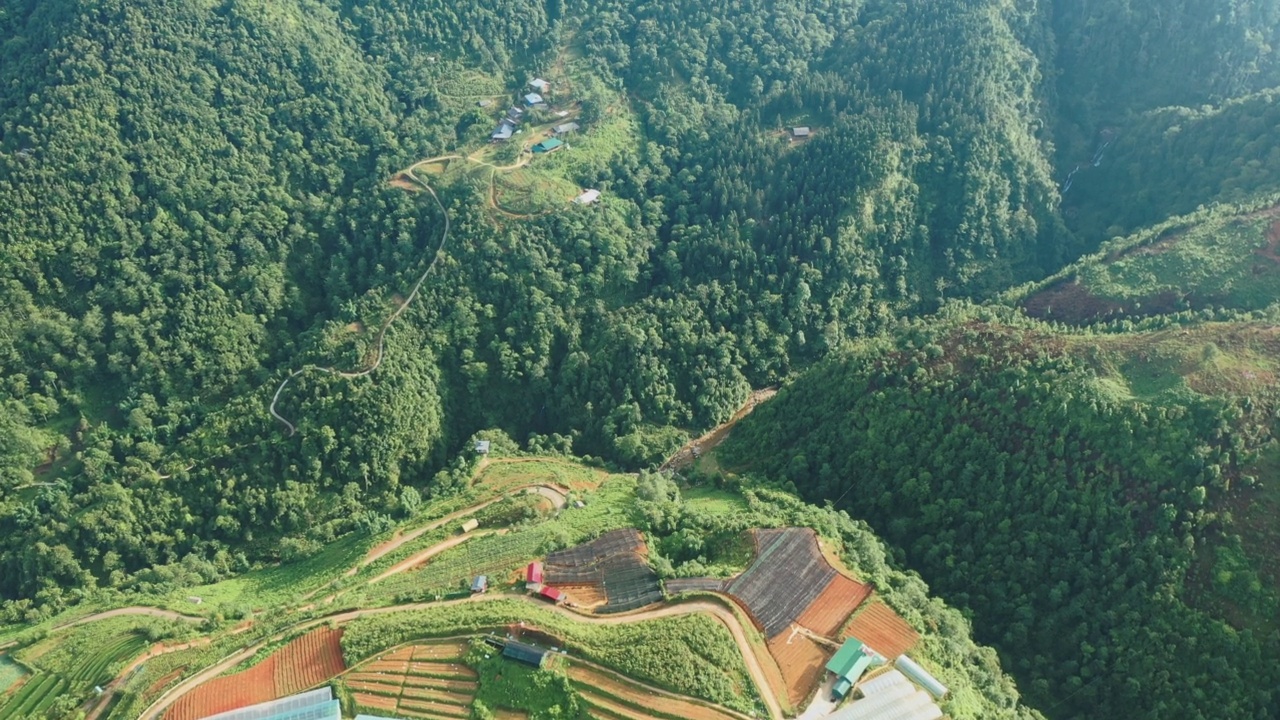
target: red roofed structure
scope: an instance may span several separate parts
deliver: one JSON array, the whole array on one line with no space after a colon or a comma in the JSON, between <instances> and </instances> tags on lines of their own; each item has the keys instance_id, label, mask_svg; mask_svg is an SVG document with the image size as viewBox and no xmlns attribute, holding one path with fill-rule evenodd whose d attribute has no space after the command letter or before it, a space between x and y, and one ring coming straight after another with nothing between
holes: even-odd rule
<instances>
[{"instance_id":1,"label":"red roofed structure","mask_svg":"<svg viewBox=\"0 0 1280 720\"><path fill-rule=\"evenodd\" d=\"M541 562L536 561L529 563L526 574L526 582L533 583L543 583L543 566Z\"/></svg>"},{"instance_id":2,"label":"red roofed structure","mask_svg":"<svg viewBox=\"0 0 1280 720\"><path fill-rule=\"evenodd\" d=\"M540 595L558 604L566 599L565 595L561 590L548 586L543 586L539 591L539 595Z\"/></svg>"}]
</instances>

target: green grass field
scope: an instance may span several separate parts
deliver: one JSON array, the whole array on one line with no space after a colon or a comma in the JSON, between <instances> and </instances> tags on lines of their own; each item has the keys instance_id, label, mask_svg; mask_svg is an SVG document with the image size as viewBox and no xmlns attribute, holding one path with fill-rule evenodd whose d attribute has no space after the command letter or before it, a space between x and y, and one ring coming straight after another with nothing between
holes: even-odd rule
<instances>
[{"instance_id":1,"label":"green grass field","mask_svg":"<svg viewBox=\"0 0 1280 720\"><path fill-rule=\"evenodd\" d=\"M26 670L16 663L7 655L0 655L0 695L2 695L21 679L27 675Z\"/></svg>"}]
</instances>

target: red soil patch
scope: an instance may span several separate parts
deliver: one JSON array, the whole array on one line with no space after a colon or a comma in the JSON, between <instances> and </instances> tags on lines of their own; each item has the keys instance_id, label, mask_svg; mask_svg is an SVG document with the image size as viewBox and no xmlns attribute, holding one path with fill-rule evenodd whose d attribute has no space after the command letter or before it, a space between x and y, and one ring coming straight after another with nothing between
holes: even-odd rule
<instances>
[{"instance_id":1,"label":"red soil patch","mask_svg":"<svg viewBox=\"0 0 1280 720\"><path fill-rule=\"evenodd\" d=\"M573 682L588 690L597 690L610 696L620 698L665 715L693 720L730 720L733 716L698 703L667 696L656 694L648 690L618 680L608 674L586 666L574 664L569 667L568 674Z\"/></svg>"},{"instance_id":2,"label":"red soil patch","mask_svg":"<svg viewBox=\"0 0 1280 720\"><path fill-rule=\"evenodd\" d=\"M833 638L848 618L872 593L872 587L838 574L831 581L823 591L805 610L797 619L798 624L820 635Z\"/></svg>"},{"instance_id":3,"label":"red soil patch","mask_svg":"<svg viewBox=\"0 0 1280 720\"><path fill-rule=\"evenodd\" d=\"M471 717L470 707L435 702L424 700L401 700L398 711L402 713L405 709L431 713L436 715L450 717L467 718Z\"/></svg>"},{"instance_id":4,"label":"red soil patch","mask_svg":"<svg viewBox=\"0 0 1280 720\"><path fill-rule=\"evenodd\" d=\"M788 697L793 707L802 707L822 679L824 667L832 652L806 636L799 633L785 633L777 636L768 642L769 651L776 660L784 678L787 688Z\"/></svg>"},{"instance_id":5,"label":"red soil patch","mask_svg":"<svg viewBox=\"0 0 1280 720\"><path fill-rule=\"evenodd\" d=\"M444 660L458 659L464 656L468 647L465 642L452 642L432 645L418 645L412 647L412 659L417 661Z\"/></svg>"},{"instance_id":6,"label":"red soil patch","mask_svg":"<svg viewBox=\"0 0 1280 720\"><path fill-rule=\"evenodd\" d=\"M897 613L881 602L873 602L867 606L854 617L843 633L844 638L856 638L891 660L910 650L919 639L919 634L906 623Z\"/></svg>"},{"instance_id":7,"label":"red soil patch","mask_svg":"<svg viewBox=\"0 0 1280 720\"><path fill-rule=\"evenodd\" d=\"M151 696L157 693L181 676L186 668L184 666L173 671L160 678L149 687L143 694L145 696Z\"/></svg>"},{"instance_id":8,"label":"red soil patch","mask_svg":"<svg viewBox=\"0 0 1280 720\"><path fill-rule=\"evenodd\" d=\"M298 693L329 680L345 671L340 644L342 629L320 628L294 640L249 670L210 680L178 700L165 715L165 720L193 720Z\"/></svg>"},{"instance_id":9,"label":"red soil patch","mask_svg":"<svg viewBox=\"0 0 1280 720\"><path fill-rule=\"evenodd\" d=\"M395 711L397 703L396 698L367 694L368 693L354 692L353 697L358 708Z\"/></svg>"}]
</instances>

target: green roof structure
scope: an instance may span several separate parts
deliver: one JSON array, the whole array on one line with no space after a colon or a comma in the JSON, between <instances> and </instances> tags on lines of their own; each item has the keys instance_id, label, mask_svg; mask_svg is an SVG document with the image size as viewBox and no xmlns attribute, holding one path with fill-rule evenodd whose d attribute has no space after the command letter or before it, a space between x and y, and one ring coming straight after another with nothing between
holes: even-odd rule
<instances>
[{"instance_id":1,"label":"green roof structure","mask_svg":"<svg viewBox=\"0 0 1280 720\"><path fill-rule=\"evenodd\" d=\"M850 637L840 648L826 665L826 669L836 675L837 679L832 691L832 700L838 700L844 697L876 660L876 654L859 641Z\"/></svg>"},{"instance_id":2,"label":"green roof structure","mask_svg":"<svg viewBox=\"0 0 1280 720\"><path fill-rule=\"evenodd\" d=\"M863 650L864 644L857 639L849 638L826 664L826 670L831 672L838 676L844 676L851 670L860 657L864 657Z\"/></svg>"},{"instance_id":3,"label":"green roof structure","mask_svg":"<svg viewBox=\"0 0 1280 720\"><path fill-rule=\"evenodd\" d=\"M550 152L564 145L563 141L557 138L551 138L535 144L532 149L534 153L545 153Z\"/></svg>"}]
</instances>

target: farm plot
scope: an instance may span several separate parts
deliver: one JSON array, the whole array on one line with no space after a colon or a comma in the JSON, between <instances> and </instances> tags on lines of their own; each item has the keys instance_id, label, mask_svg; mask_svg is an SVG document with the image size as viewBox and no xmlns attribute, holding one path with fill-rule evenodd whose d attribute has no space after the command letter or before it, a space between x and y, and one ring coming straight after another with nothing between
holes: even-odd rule
<instances>
[{"instance_id":1,"label":"farm plot","mask_svg":"<svg viewBox=\"0 0 1280 720\"><path fill-rule=\"evenodd\" d=\"M27 675L26 671L16 663L7 655L0 655L0 696L2 696Z\"/></svg>"},{"instance_id":2,"label":"farm plot","mask_svg":"<svg viewBox=\"0 0 1280 720\"><path fill-rule=\"evenodd\" d=\"M92 687L108 683L123 664L143 652L149 644L142 634L131 629L112 632L112 626L94 626L90 623L64 635L52 637L24 651L30 653L28 661L39 670L0 704L0 719L36 717L61 696L86 696Z\"/></svg>"},{"instance_id":3,"label":"farm plot","mask_svg":"<svg viewBox=\"0 0 1280 720\"><path fill-rule=\"evenodd\" d=\"M676 578L668 579L663 582L667 594L673 596L688 592L726 592L729 580L724 578L696 577L692 578Z\"/></svg>"},{"instance_id":4,"label":"farm plot","mask_svg":"<svg viewBox=\"0 0 1280 720\"><path fill-rule=\"evenodd\" d=\"M647 549L639 532L632 527L608 532L590 542L548 555L544 564L546 583L553 586L572 586L598 588L605 596L605 603L595 609L601 613L613 613L633 610L662 600L663 596L657 577L644 558Z\"/></svg>"},{"instance_id":5,"label":"farm plot","mask_svg":"<svg viewBox=\"0 0 1280 720\"><path fill-rule=\"evenodd\" d=\"M877 601L867 605L853 617L843 634L845 638L856 638L891 660L910 650L919 639L919 634L913 629L895 612L882 602Z\"/></svg>"},{"instance_id":6,"label":"farm plot","mask_svg":"<svg viewBox=\"0 0 1280 720\"><path fill-rule=\"evenodd\" d=\"M792 635L788 631L768 641L769 652L776 660L787 688L788 697L793 707L802 707L822 679L825 663L833 653L806 636L798 633Z\"/></svg>"},{"instance_id":7,"label":"farm plot","mask_svg":"<svg viewBox=\"0 0 1280 720\"><path fill-rule=\"evenodd\" d=\"M604 533L592 541L564 550L551 553L546 558L546 569L549 574L553 568L585 566L592 565L609 556L622 553L640 553L646 550L643 538L639 531L633 528L624 528Z\"/></svg>"},{"instance_id":8,"label":"farm plot","mask_svg":"<svg viewBox=\"0 0 1280 720\"><path fill-rule=\"evenodd\" d=\"M871 596L873 590L872 586L858 582L838 573L797 619L798 624L818 634L828 637L834 637L852 613L866 600Z\"/></svg>"},{"instance_id":9,"label":"farm plot","mask_svg":"<svg viewBox=\"0 0 1280 720\"><path fill-rule=\"evenodd\" d=\"M694 720L732 720L735 716L702 703L657 693L640 685L623 680L620 676L577 663L571 663L568 669L568 675L573 686L593 708L613 709L622 709L645 718L658 717Z\"/></svg>"},{"instance_id":10,"label":"farm plot","mask_svg":"<svg viewBox=\"0 0 1280 720\"><path fill-rule=\"evenodd\" d=\"M540 546L548 533L546 528L539 526L519 532L482 537L441 554L420 570L402 575L402 582L410 583L419 590L450 590L459 588L473 577L480 574L495 575L517 568L536 557Z\"/></svg>"},{"instance_id":11,"label":"farm plot","mask_svg":"<svg viewBox=\"0 0 1280 720\"><path fill-rule=\"evenodd\" d=\"M627 553L603 559L599 564L601 570L603 590L607 599L605 605L597 608L596 613L615 613L633 610L662 601L663 597L656 573L651 569L645 559L636 553Z\"/></svg>"},{"instance_id":12,"label":"farm plot","mask_svg":"<svg viewBox=\"0 0 1280 720\"><path fill-rule=\"evenodd\" d=\"M245 706L269 701L297 693L328 681L345 670L340 644L342 629L320 628L292 641L250 669L206 682L178 700L165 715L165 720L194 720Z\"/></svg>"},{"instance_id":13,"label":"farm plot","mask_svg":"<svg viewBox=\"0 0 1280 720\"><path fill-rule=\"evenodd\" d=\"M350 690L358 709L395 714L407 718L468 718L478 689L477 673L459 662L468 649L465 642L448 640L435 643L425 643L402 647L363 664L343 678L342 683Z\"/></svg>"},{"instance_id":14,"label":"farm plot","mask_svg":"<svg viewBox=\"0 0 1280 720\"><path fill-rule=\"evenodd\" d=\"M729 584L728 592L739 601L768 639L788 629L822 592L837 574L822 555L813 530L808 528L754 530L758 549L757 557L748 569Z\"/></svg>"}]
</instances>

